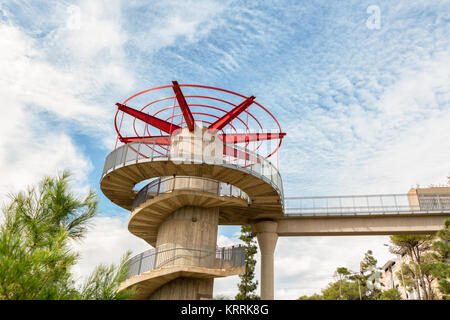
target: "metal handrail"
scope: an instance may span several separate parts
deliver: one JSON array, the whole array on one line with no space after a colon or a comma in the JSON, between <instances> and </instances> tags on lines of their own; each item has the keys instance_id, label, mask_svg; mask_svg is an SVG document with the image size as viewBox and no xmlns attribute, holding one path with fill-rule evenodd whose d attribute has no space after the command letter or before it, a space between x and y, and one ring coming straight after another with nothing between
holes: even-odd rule
<instances>
[{"instance_id":1,"label":"metal handrail","mask_svg":"<svg viewBox=\"0 0 450 320\"><path fill-rule=\"evenodd\" d=\"M289 216L344 215L391 214L406 214L441 213L450 213L450 194L422 194L410 193L408 194L388 194L366 195L335 196L305 197L285 197L285 215Z\"/></svg>"},{"instance_id":2,"label":"metal handrail","mask_svg":"<svg viewBox=\"0 0 450 320\"><path fill-rule=\"evenodd\" d=\"M249 199L248 195L238 188L230 184L206 178L186 176L177 176L173 177L163 177L155 179L142 188L137 194L133 203L132 211L141 204L149 199L156 197L158 195L166 193L170 193L176 190L182 190L199 191L214 194L220 196L237 197L248 201ZM195 182L207 182L203 183L195 184Z\"/></svg>"},{"instance_id":3,"label":"metal handrail","mask_svg":"<svg viewBox=\"0 0 450 320\"><path fill-rule=\"evenodd\" d=\"M229 146L237 150L236 154L240 153L245 155L244 159L224 154L218 158L210 155L205 152L194 152L198 150L192 150L192 152L181 151L170 148L164 148L156 143L157 138L147 138L123 145L111 152L106 158L102 174L101 179L110 172L121 167L137 163L160 161L168 161L190 163L205 163L234 168L255 176L269 183L278 193L281 199L281 204L284 205L283 196L283 189L281 176L277 169L269 160L258 154L245 148L234 145ZM188 139L196 145L211 143L198 137L180 137L180 139ZM207 147L203 150L209 150Z\"/></svg>"},{"instance_id":4,"label":"metal handrail","mask_svg":"<svg viewBox=\"0 0 450 320\"><path fill-rule=\"evenodd\" d=\"M242 245L238 245L213 249L203 248L191 248L181 244L167 244L163 246L147 250L129 259L126 263L128 270L127 279L140 274L148 272L152 270L166 267L179 266L196 266L205 268L226 269L245 265L245 247Z\"/></svg>"}]
</instances>

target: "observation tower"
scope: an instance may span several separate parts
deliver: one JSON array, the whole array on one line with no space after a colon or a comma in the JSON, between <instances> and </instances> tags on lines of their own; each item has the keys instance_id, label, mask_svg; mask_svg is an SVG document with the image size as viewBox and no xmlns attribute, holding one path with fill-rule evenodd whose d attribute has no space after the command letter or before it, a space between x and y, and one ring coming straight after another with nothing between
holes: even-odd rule
<instances>
[{"instance_id":1,"label":"observation tower","mask_svg":"<svg viewBox=\"0 0 450 320\"><path fill-rule=\"evenodd\" d=\"M283 189L281 177L278 171L278 150L285 135L275 117L252 96L247 96L227 90L201 85L181 84L173 80L172 84L146 90L136 94L116 105L115 126L117 137L115 149L107 156L100 182L102 192L115 204L131 212L128 230L154 247L128 260L129 272L128 279L122 283L120 289L136 287L135 299L212 299L214 278L240 274L245 271L245 248L239 245L217 248L218 225L250 225L258 230L258 240L261 250L263 274L273 275L273 252L275 247L271 222L283 218ZM262 292L273 292L273 280L264 282Z\"/></svg>"}]
</instances>

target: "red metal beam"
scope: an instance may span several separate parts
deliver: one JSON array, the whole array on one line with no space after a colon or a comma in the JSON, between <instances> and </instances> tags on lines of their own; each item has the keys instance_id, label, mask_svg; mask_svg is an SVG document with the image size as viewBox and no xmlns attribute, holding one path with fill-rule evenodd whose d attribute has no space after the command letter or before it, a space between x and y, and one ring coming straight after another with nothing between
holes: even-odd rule
<instances>
[{"instance_id":1,"label":"red metal beam","mask_svg":"<svg viewBox=\"0 0 450 320\"><path fill-rule=\"evenodd\" d=\"M251 156L250 153L237 149L231 146L225 145L223 147L223 151L224 155L226 155L231 156L235 158L244 159L248 161L247 165L252 165L256 163L260 163L260 159L255 155L255 156ZM252 164L251 161L255 161Z\"/></svg>"},{"instance_id":2,"label":"red metal beam","mask_svg":"<svg viewBox=\"0 0 450 320\"><path fill-rule=\"evenodd\" d=\"M124 143L128 143L140 140L149 140L147 141L142 141L146 143L152 144L153 142L158 145L170 145L171 143L171 137L169 136L145 136L141 137L120 137L120 141Z\"/></svg>"},{"instance_id":3,"label":"red metal beam","mask_svg":"<svg viewBox=\"0 0 450 320\"><path fill-rule=\"evenodd\" d=\"M186 123L190 131L193 132L194 130L194 119L192 114L183 94L179 85L177 81L172 81L173 85L173 89L179 104L179 106L183 114Z\"/></svg>"},{"instance_id":4,"label":"red metal beam","mask_svg":"<svg viewBox=\"0 0 450 320\"><path fill-rule=\"evenodd\" d=\"M241 134L238 133L234 134L221 134L220 136L224 142L225 143L237 143L254 141L258 141L276 139L281 139L287 134L285 133L243 133Z\"/></svg>"},{"instance_id":5,"label":"red metal beam","mask_svg":"<svg viewBox=\"0 0 450 320\"><path fill-rule=\"evenodd\" d=\"M235 158L244 159L248 161L250 160L250 156L249 154L238 149L236 149L231 146L224 145L223 147L223 151L224 155L226 155L231 156Z\"/></svg>"},{"instance_id":6,"label":"red metal beam","mask_svg":"<svg viewBox=\"0 0 450 320\"><path fill-rule=\"evenodd\" d=\"M150 115L129 107L125 105L118 103L116 103L116 105L120 111L122 111L144 122L169 134L172 134L175 130L180 129L180 127Z\"/></svg>"},{"instance_id":7,"label":"red metal beam","mask_svg":"<svg viewBox=\"0 0 450 320\"><path fill-rule=\"evenodd\" d=\"M209 127L210 130L220 130L222 129L235 118L252 104L255 97L251 96L227 113L222 117L212 124Z\"/></svg>"}]
</instances>

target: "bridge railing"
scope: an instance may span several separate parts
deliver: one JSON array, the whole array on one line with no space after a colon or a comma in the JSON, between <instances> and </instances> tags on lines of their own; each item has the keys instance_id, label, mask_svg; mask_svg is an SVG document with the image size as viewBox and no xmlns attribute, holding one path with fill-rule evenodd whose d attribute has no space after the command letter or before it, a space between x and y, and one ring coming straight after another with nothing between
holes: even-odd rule
<instances>
[{"instance_id":1,"label":"bridge railing","mask_svg":"<svg viewBox=\"0 0 450 320\"><path fill-rule=\"evenodd\" d=\"M245 247L241 245L212 249L190 248L180 244L167 244L156 248L152 248L141 253L131 258L127 261L128 273L127 279L140 274L156 269L173 266L196 266L206 268L222 269L238 267L245 265Z\"/></svg>"},{"instance_id":2,"label":"bridge railing","mask_svg":"<svg viewBox=\"0 0 450 320\"><path fill-rule=\"evenodd\" d=\"M300 216L354 215L389 214L400 214L431 213L450 212L450 194L379 194L377 195L362 195L311 197L285 197L285 202L284 207L285 211L285 215Z\"/></svg>"}]
</instances>

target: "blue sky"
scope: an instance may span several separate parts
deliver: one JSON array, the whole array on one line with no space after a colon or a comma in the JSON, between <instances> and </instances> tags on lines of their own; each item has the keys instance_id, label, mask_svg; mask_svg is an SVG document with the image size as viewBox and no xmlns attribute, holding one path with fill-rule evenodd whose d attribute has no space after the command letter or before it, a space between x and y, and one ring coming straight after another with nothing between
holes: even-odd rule
<instances>
[{"instance_id":1,"label":"blue sky","mask_svg":"<svg viewBox=\"0 0 450 320\"><path fill-rule=\"evenodd\" d=\"M404 193L412 186L444 183L449 172L450 144L450 1L225 1L83 1L0 1L0 41L3 49L0 55L2 107L0 151L0 172L4 178L0 190L3 194L37 181L44 174L53 174L68 167L74 174L74 185L80 193L92 187L100 192L102 215L92 236L79 248L86 254L79 270L81 274L101 258L115 260L121 249L143 250L147 246L128 235L126 229L127 212L109 203L99 190L99 180L105 157L114 147L114 103L145 89L176 81L216 86L255 97L273 113L287 133L279 157L285 192L289 196L383 193ZM380 257L381 265L389 256L385 247L386 237L280 238L277 249L276 297L289 299L324 287L337 264L357 265L365 250L372 248ZM381 20L379 29L368 28L367 22L372 14L366 10L371 6L378 6ZM227 244L236 241L237 228L222 228L220 241ZM215 292L232 293L235 287L217 280ZM337 254L317 267L320 255L329 250ZM345 255L350 245L355 253ZM98 252L109 247L109 254ZM287 271L286 265L297 266Z\"/></svg>"}]
</instances>

